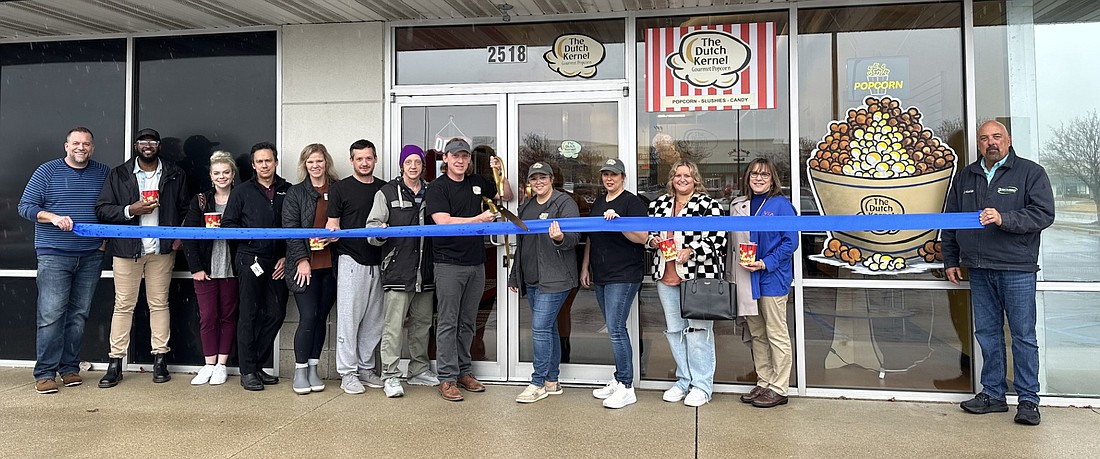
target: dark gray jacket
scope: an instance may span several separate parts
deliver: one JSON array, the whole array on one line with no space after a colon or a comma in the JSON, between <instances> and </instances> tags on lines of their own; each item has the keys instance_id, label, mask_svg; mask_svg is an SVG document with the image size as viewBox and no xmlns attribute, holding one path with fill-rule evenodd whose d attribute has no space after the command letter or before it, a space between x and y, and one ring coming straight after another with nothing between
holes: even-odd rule
<instances>
[{"instance_id":1,"label":"dark gray jacket","mask_svg":"<svg viewBox=\"0 0 1100 459\"><path fill-rule=\"evenodd\" d=\"M564 233L564 238L560 243L553 240L545 233L538 236L535 247L538 252L539 268L539 280L523 279L521 246L517 245L517 249L512 259L511 272L508 281L509 286L520 290L521 295L525 293L525 285L529 283L538 285L541 291L552 293L570 290L578 286L578 268L575 248L581 237L581 233ZM549 220L580 216L576 202L567 194L554 189L550 197L547 212ZM531 198L520 207L518 214L523 215L525 208L535 202L535 198Z\"/></svg>"},{"instance_id":2,"label":"dark gray jacket","mask_svg":"<svg viewBox=\"0 0 1100 459\"><path fill-rule=\"evenodd\" d=\"M1040 232L1052 224L1056 215L1051 184L1046 172L1040 165L1020 157L1010 147L1007 161L997 169L991 182L987 184L985 173L979 159L957 173L946 199L946 212L975 212L992 207L1001 212L1002 226L988 225L984 229L963 230L943 230L942 235L942 249L945 267L960 267L1035 272L1039 270L1037 263L1040 245Z\"/></svg>"}]
</instances>

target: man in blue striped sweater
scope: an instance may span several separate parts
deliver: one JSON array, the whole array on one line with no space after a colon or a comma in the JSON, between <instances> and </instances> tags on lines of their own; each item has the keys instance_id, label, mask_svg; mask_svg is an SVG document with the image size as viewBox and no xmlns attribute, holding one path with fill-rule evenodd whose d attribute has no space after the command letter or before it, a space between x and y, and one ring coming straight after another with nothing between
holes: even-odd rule
<instances>
[{"instance_id":1,"label":"man in blue striped sweater","mask_svg":"<svg viewBox=\"0 0 1100 459\"><path fill-rule=\"evenodd\" d=\"M79 374L79 354L85 323L102 268L101 239L80 237L72 233L74 223L96 223L95 202L109 171L108 166L90 159L94 150L93 135L87 128L77 127L68 132L64 146L66 156L46 162L33 173L18 204L19 215L35 223L35 246L37 254L37 283L38 287L37 318L36 364L33 371L36 391L41 394L57 393L58 388L55 378L59 373L65 386L77 386L83 382Z\"/></svg>"}]
</instances>

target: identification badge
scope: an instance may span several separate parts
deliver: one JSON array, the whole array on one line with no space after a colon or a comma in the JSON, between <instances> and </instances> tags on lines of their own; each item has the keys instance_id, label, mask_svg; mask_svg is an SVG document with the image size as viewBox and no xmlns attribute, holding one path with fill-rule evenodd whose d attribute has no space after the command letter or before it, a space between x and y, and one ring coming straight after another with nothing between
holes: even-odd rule
<instances>
[{"instance_id":1,"label":"identification badge","mask_svg":"<svg viewBox=\"0 0 1100 459\"><path fill-rule=\"evenodd\" d=\"M263 275L264 271L260 264L258 262L254 262L250 267L250 268L254 274L258 277Z\"/></svg>"},{"instance_id":2,"label":"identification badge","mask_svg":"<svg viewBox=\"0 0 1100 459\"><path fill-rule=\"evenodd\" d=\"M329 196L327 192L326 192L324 193L323 194L323 200L328 201L329 199L328 195Z\"/></svg>"},{"instance_id":3,"label":"identification badge","mask_svg":"<svg viewBox=\"0 0 1100 459\"><path fill-rule=\"evenodd\" d=\"M548 218L548 213L544 212L539 214L538 218L544 220Z\"/></svg>"}]
</instances>

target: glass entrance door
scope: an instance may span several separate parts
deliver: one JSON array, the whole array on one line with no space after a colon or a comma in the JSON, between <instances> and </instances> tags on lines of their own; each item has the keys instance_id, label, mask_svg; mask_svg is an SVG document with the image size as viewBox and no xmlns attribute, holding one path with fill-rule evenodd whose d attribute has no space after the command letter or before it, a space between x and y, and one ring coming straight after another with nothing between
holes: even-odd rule
<instances>
[{"instance_id":1,"label":"glass entrance door","mask_svg":"<svg viewBox=\"0 0 1100 459\"><path fill-rule=\"evenodd\" d=\"M501 151L505 136L505 96L485 95L399 97L395 102L392 113L399 122L394 123L387 154L389 178L399 176L398 153L403 145L418 145L426 151L425 178L430 181L442 175L442 150L448 140L456 137L465 139L476 151L482 146ZM502 239L485 238L486 262L486 285L480 301L471 353L473 361L473 370L478 378L486 380L505 380L508 376L504 358L507 354L506 335L498 324L506 323L509 311L506 281L507 271L502 269L504 254ZM492 182L493 176L487 154L475 152L471 167L473 173L483 175ZM429 349L429 358L435 359L435 336L433 327ZM403 349L403 357L408 358L407 349ZM507 206L515 210L514 201Z\"/></svg>"},{"instance_id":2,"label":"glass entrance door","mask_svg":"<svg viewBox=\"0 0 1100 459\"><path fill-rule=\"evenodd\" d=\"M506 94L397 97L392 112L395 118L386 155L388 179L400 175L397 153L403 145L412 144L425 148L428 164L425 176L430 180L442 174L442 147L449 138L463 137L476 149L481 145L489 146L505 161L508 177L516 196L506 207L515 212L527 198L527 169L534 161L546 161L555 168L555 187L570 194L577 203L582 216L587 216L592 203L601 191L599 166L609 158L620 158L631 168L635 161L621 140L631 138L622 119L628 101L619 90L544 94ZM505 238L486 238L486 286L479 309L472 349L474 371L479 378L487 380L527 381L532 369L531 312L526 300L507 290L507 280L510 264L506 254L514 253L516 238L508 237L509 250L504 249ZM568 297L558 320L563 350L561 380L565 382L605 382L614 371L612 354L602 314L591 290L575 289ZM493 180L487 155L475 153L473 171ZM632 313L629 326L632 338L637 336L637 316ZM434 329L430 357L435 358ZM584 249L582 245L577 248L578 264Z\"/></svg>"},{"instance_id":3,"label":"glass entrance door","mask_svg":"<svg viewBox=\"0 0 1100 459\"><path fill-rule=\"evenodd\" d=\"M620 141L627 137L621 115L626 112L626 100L619 91L584 93L524 94L508 96L508 162L517 196L516 204L532 198L526 178L529 166L538 160L549 163L554 173L554 188L571 195L577 204L582 218L587 216L596 197L603 191L599 168L609 158L627 158L628 152ZM614 371L614 362L603 316L592 290L578 288L571 290L562 307L557 320L561 349L561 382L591 382L606 381ZM510 292L510 304L515 305L515 314L509 314L508 333L510 370L508 379L516 381L529 381L532 372L533 344L531 332L531 309L526 298ZM578 267L584 252L583 239L576 249Z\"/></svg>"}]
</instances>

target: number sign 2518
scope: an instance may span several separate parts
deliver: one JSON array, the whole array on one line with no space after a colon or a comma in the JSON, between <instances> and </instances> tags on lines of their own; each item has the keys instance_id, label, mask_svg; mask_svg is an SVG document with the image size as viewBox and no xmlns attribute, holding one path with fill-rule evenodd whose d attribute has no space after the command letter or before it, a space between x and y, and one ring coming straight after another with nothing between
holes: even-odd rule
<instances>
[{"instance_id":1,"label":"number sign 2518","mask_svg":"<svg viewBox=\"0 0 1100 459\"><path fill-rule=\"evenodd\" d=\"M526 45L497 45L486 47L487 55L487 63L525 63L527 60L527 49Z\"/></svg>"}]
</instances>

